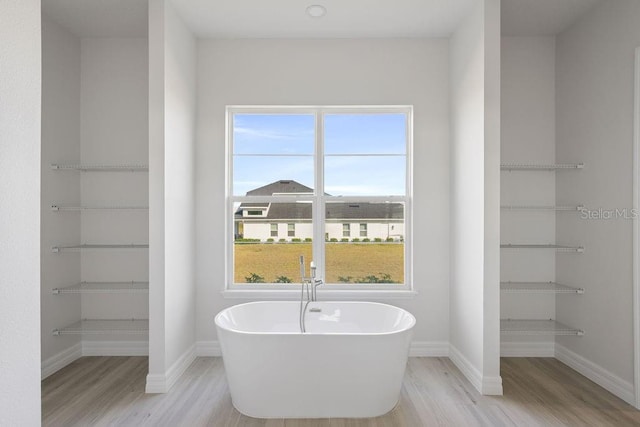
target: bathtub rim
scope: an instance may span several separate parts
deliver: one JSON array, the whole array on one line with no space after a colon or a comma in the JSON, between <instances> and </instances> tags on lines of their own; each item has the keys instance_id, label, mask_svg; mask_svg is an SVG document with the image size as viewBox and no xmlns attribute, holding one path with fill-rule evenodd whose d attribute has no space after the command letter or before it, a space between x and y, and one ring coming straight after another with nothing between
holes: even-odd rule
<instances>
[{"instance_id":1,"label":"bathtub rim","mask_svg":"<svg viewBox=\"0 0 640 427\"><path fill-rule=\"evenodd\" d=\"M246 335L281 335L292 336L296 335L317 336L382 336L398 334L412 330L415 326L417 321L414 315L407 310L390 304L368 301L314 301L314 303L324 303L355 304L369 304L390 307L404 312L411 317L411 324L404 328L387 332L361 332L357 333L351 332L340 333L330 332L260 332L244 331L220 325L219 320L223 313L235 307L252 305L269 304L284 302L290 304L295 303L299 305L299 301L279 301L270 300L268 301L255 301L238 304L233 305L222 310L214 316L214 322L216 327L229 332Z\"/></svg>"}]
</instances>

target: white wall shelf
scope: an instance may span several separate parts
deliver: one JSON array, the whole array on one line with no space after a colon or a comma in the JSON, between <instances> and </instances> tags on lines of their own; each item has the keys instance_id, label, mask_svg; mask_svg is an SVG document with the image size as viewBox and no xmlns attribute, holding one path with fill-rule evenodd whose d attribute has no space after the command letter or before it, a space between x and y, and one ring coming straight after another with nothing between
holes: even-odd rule
<instances>
[{"instance_id":1,"label":"white wall shelf","mask_svg":"<svg viewBox=\"0 0 640 427\"><path fill-rule=\"evenodd\" d=\"M552 319L547 320L521 319L500 319L500 333L504 335L553 335L557 336L561 335L574 336L584 336L584 331L570 327Z\"/></svg>"},{"instance_id":2,"label":"white wall shelf","mask_svg":"<svg viewBox=\"0 0 640 427\"><path fill-rule=\"evenodd\" d=\"M125 205L117 206L116 205L110 206L105 205L79 206L71 206L51 205L51 210L55 212L75 211L98 210L147 210L150 208L147 206L129 206Z\"/></svg>"},{"instance_id":3,"label":"white wall shelf","mask_svg":"<svg viewBox=\"0 0 640 427\"><path fill-rule=\"evenodd\" d=\"M55 246L51 248L52 252L56 253L63 252L78 252L88 250L131 250L148 249L150 245L146 244L80 244L82 245L60 246Z\"/></svg>"},{"instance_id":4,"label":"white wall shelf","mask_svg":"<svg viewBox=\"0 0 640 427\"><path fill-rule=\"evenodd\" d=\"M508 281L506 282L500 282L500 290L505 293L541 293L564 294L584 294L584 288L576 288L553 282L514 282Z\"/></svg>"},{"instance_id":5,"label":"white wall shelf","mask_svg":"<svg viewBox=\"0 0 640 427\"><path fill-rule=\"evenodd\" d=\"M501 249L549 249L554 250L557 252L563 252L580 253L584 252L584 247L577 247L560 245L550 244L500 244Z\"/></svg>"},{"instance_id":6,"label":"white wall shelf","mask_svg":"<svg viewBox=\"0 0 640 427\"><path fill-rule=\"evenodd\" d=\"M148 172L148 165L134 164L118 165L76 164L51 164L51 169L56 170L78 171L85 172Z\"/></svg>"},{"instance_id":7,"label":"white wall shelf","mask_svg":"<svg viewBox=\"0 0 640 427\"><path fill-rule=\"evenodd\" d=\"M538 335L567 336L583 336L585 331L569 327L552 319L546 320L518 319L500 319L500 326L501 334L506 335L529 335L527 336Z\"/></svg>"},{"instance_id":8,"label":"white wall shelf","mask_svg":"<svg viewBox=\"0 0 640 427\"><path fill-rule=\"evenodd\" d=\"M54 288L52 291L53 294L89 294L93 293L106 294L115 293L119 294L124 293L149 293L149 282L137 281L122 282L114 281L109 281L107 282L83 282L63 288Z\"/></svg>"},{"instance_id":9,"label":"white wall shelf","mask_svg":"<svg viewBox=\"0 0 640 427\"><path fill-rule=\"evenodd\" d=\"M501 208L502 210L513 211L555 211L553 212L562 211L580 211L584 209L584 205L570 206L556 206L522 205L502 205Z\"/></svg>"},{"instance_id":10,"label":"white wall shelf","mask_svg":"<svg viewBox=\"0 0 640 427\"><path fill-rule=\"evenodd\" d=\"M548 171L571 170L575 170L584 169L584 163L570 164L522 164L514 163L512 164L501 164L501 170L506 171Z\"/></svg>"},{"instance_id":11,"label":"white wall shelf","mask_svg":"<svg viewBox=\"0 0 640 427\"><path fill-rule=\"evenodd\" d=\"M53 330L53 336L68 335L96 335L117 334L136 335L147 334L149 330L149 323L148 319L111 319L107 320L101 319L84 319L75 323L63 328Z\"/></svg>"}]
</instances>

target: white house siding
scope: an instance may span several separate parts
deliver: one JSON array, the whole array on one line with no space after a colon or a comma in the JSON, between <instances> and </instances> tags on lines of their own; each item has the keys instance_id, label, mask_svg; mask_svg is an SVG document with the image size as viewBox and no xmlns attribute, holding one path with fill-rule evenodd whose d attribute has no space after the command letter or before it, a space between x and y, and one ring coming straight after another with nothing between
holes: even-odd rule
<instances>
[{"instance_id":1,"label":"white house siding","mask_svg":"<svg viewBox=\"0 0 640 427\"><path fill-rule=\"evenodd\" d=\"M243 237L247 239L259 239L266 242L270 237L275 240L284 239L288 241L294 238L304 239L313 237L313 225L309 222L278 222L278 236L271 236L271 226L272 222L251 222L245 221L243 227ZM376 238L380 238L384 240L388 237L398 240L404 238L404 223L400 222L374 222L361 221L357 222L349 222L350 226L350 234L349 239L357 238L361 239L366 237L372 240ZM343 224L348 222L328 222L325 227L326 236L330 239L335 238L339 240L347 237L343 235ZM288 223L295 223L295 236L288 236ZM367 224L367 236L361 236L360 234L360 224Z\"/></svg>"},{"instance_id":2,"label":"white house siding","mask_svg":"<svg viewBox=\"0 0 640 427\"><path fill-rule=\"evenodd\" d=\"M347 237L351 239L357 238L361 239L366 237L372 240L376 238L380 238L384 240L388 237L394 238L396 241L404 237L404 223L400 222L369 222L365 220L355 222L331 222L326 224L325 231L329 239L336 238L339 240ZM343 236L343 224L346 223L350 224L350 236ZM367 236L360 236L360 224L367 224Z\"/></svg>"},{"instance_id":3,"label":"white house siding","mask_svg":"<svg viewBox=\"0 0 640 427\"><path fill-rule=\"evenodd\" d=\"M270 238L277 240L282 239L290 240L293 238L297 238L304 239L313 237L313 227L312 223L303 223L292 221L290 222L278 222L278 236L271 236L271 226L272 222L244 222L243 237L247 239L260 239L261 241L265 241ZM295 236L288 236L288 223L295 223Z\"/></svg>"}]
</instances>

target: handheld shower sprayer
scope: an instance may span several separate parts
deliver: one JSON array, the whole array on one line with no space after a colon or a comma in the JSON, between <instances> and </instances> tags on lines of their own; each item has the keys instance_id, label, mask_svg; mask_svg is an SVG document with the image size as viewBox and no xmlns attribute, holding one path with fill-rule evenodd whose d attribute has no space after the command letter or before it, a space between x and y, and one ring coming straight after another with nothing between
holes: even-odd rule
<instances>
[{"instance_id":1,"label":"handheld shower sprayer","mask_svg":"<svg viewBox=\"0 0 640 427\"><path fill-rule=\"evenodd\" d=\"M306 277L304 256L300 255L299 259L300 263L301 285L300 314L299 312L300 329L302 333L306 332L305 320L305 316L309 303L316 300L316 287L324 283L322 279L316 279L316 266L314 261L310 261L310 277ZM304 297L305 289L307 294L307 300L304 304Z\"/></svg>"}]
</instances>

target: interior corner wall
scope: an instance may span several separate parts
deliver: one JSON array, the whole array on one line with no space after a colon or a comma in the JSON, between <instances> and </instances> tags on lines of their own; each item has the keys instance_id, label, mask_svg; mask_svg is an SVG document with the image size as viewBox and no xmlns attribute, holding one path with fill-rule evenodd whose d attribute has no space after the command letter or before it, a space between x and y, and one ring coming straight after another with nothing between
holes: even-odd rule
<instances>
[{"instance_id":1,"label":"interior corner wall","mask_svg":"<svg viewBox=\"0 0 640 427\"><path fill-rule=\"evenodd\" d=\"M53 336L51 330L78 322L81 317L81 295L53 295L53 289L81 282L80 253L71 253L61 256L49 250L52 246L77 244L81 239L79 214L67 214L51 211L51 204L60 204L80 205L80 179L78 174L56 172L49 166L54 163L80 163L80 39L44 15L42 19L42 85L41 222L41 315L43 376L53 372L50 360L56 360L63 353L80 343L80 335Z\"/></svg>"},{"instance_id":2,"label":"interior corner wall","mask_svg":"<svg viewBox=\"0 0 640 427\"><path fill-rule=\"evenodd\" d=\"M450 325L451 358L477 389L486 394L502 394L502 389L499 374L499 251L499 227L500 91L499 84L500 50L500 1L487 0L478 3L475 9L461 24L451 39L450 55L451 77L451 203Z\"/></svg>"},{"instance_id":3,"label":"interior corner wall","mask_svg":"<svg viewBox=\"0 0 640 427\"><path fill-rule=\"evenodd\" d=\"M149 4L149 36L150 58L149 64L150 186L150 366L147 381L147 392L166 392L195 356L195 318L196 306L195 265L195 174L196 40L167 0L151 0Z\"/></svg>"},{"instance_id":4,"label":"interior corner wall","mask_svg":"<svg viewBox=\"0 0 640 427\"><path fill-rule=\"evenodd\" d=\"M0 390L0 425L38 426L41 421L40 384L40 220L41 114L41 13L39 0L0 1L0 100L0 183L0 202L3 207L0 211L0 263L2 296L0 304L0 375L2 383Z\"/></svg>"},{"instance_id":5,"label":"interior corner wall","mask_svg":"<svg viewBox=\"0 0 640 427\"><path fill-rule=\"evenodd\" d=\"M586 289L584 295L571 300L558 297L556 308L558 321L584 330L585 335L579 338L559 337L556 341L556 349L567 350L601 373L609 374L610 384L617 385L617 394L625 393L629 401L633 398L634 368L632 286L632 221L629 215L619 214L632 208L633 153L634 51L640 44L640 3L636 0L602 1L584 17L557 38L557 99L556 157L558 162L584 162L585 168L577 173L558 174L556 192L557 202L565 204L583 204L589 211L612 211L612 217L604 215L596 219L585 219L584 215L557 215L557 239L564 244L585 246L585 252L578 256L557 256L556 275L559 282Z\"/></svg>"},{"instance_id":6,"label":"interior corner wall","mask_svg":"<svg viewBox=\"0 0 640 427\"><path fill-rule=\"evenodd\" d=\"M515 164L555 164L555 98L555 36L550 36L502 37L501 76L502 93L501 148L501 162ZM515 206L556 206L555 182L557 174L552 172L503 171L501 183L501 204ZM503 210L501 217L501 241L506 244L528 243L547 244L556 242L556 213L552 211L537 211ZM506 250L501 253L501 280L505 282L555 282L555 251L534 250L530 251ZM548 293L524 294L502 292L500 305L501 319L556 319L556 296ZM504 336L500 342L505 356L553 356L554 337L544 336ZM560 298L576 299L576 295L565 295ZM562 212L558 215L571 215L571 212ZM569 258L575 254L560 254Z\"/></svg>"},{"instance_id":7,"label":"interior corner wall","mask_svg":"<svg viewBox=\"0 0 640 427\"><path fill-rule=\"evenodd\" d=\"M81 150L79 164L146 164L148 160L148 56L148 40L144 37L88 37L81 39L80 128ZM80 212L60 213L56 215L73 217L81 223L81 237L74 242L112 244L148 242L148 220L146 210L101 212L94 210L84 210ZM131 206L148 204L148 176L144 173L66 173L80 177L81 206L112 205ZM148 253L144 250L134 251L81 251L80 256L81 281L146 281L148 277ZM148 319L148 294L106 294L84 293L81 297L81 319ZM128 334L111 334L107 335L83 335L82 340L83 354L98 354L118 352L110 343L118 342L132 349L119 354L126 355L146 353L147 344L144 336ZM58 295L57 306L67 299L76 295ZM76 254L58 254L58 262ZM56 181L59 187L63 173L57 172Z\"/></svg>"}]
</instances>

